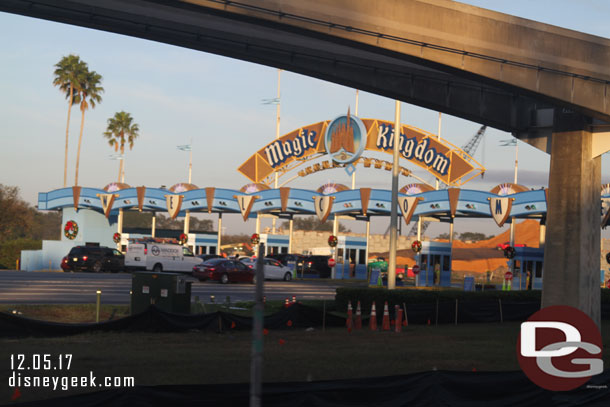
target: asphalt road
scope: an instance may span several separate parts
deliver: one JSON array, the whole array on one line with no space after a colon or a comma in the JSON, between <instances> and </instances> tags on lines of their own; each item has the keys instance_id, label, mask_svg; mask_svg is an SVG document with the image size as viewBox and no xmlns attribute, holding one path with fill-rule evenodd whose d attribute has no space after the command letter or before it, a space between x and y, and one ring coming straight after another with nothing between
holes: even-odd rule
<instances>
[{"instance_id":1,"label":"asphalt road","mask_svg":"<svg viewBox=\"0 0 610 407\"><path fill-rule=\"evenodd\" d=\"M95 303L97 290L102 290L102 304L126 304L130 302L131 274L123 273L83 273L0 271L0 303L9 304L54 304ZM265 281L265 294L268 300L285 299L294 295L299 299L334 299L336 288L343 285L339 282L323 281L293 281L289 282L277 281ZM214 282L200 282L187 275L187 280L192 282L192 298L198 295L202 302L210 302L210 296L214 295L217 302L225 302L227 296L231 296L231 302L254 300L254 284L230 284L224 285Z\"/></svg>"}]
</instances>

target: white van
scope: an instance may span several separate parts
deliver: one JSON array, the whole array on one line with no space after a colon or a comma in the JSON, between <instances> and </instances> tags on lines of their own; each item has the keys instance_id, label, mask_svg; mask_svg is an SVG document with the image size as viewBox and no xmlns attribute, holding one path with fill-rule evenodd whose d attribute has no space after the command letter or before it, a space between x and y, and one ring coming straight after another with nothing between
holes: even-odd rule
<instances>
[{"instance_id":1,"label":"white van","mask_svg":"<svg viewBox=\"0 0 610 407\"><path fill-rule=\"evenodd\" d=\"M146 243L130 243L125 254L125 268L129 270L145 270L157 272L169 271L182 272L191 272L195 265L202 263L202 259L193 255L189 248L176 244L148 242Z\"/></svg>"}]
</instances>

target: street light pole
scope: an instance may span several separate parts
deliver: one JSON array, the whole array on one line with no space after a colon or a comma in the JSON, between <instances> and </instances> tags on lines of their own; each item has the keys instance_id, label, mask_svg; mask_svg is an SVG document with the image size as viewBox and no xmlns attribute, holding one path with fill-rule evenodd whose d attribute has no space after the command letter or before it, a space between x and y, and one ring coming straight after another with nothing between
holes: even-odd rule
<instances>
[{"instance_id":1,"label":"street light pole","mask_svg":"<svg viewBox=\"0 0 610 407\"><path fill-rule=\"evenodd\" d=\"M501 146L515 146L515 157L514 180L514 184L517 184L518 180L518 144L517 139L512 139L508 140L501 140L502 143ZM515 218L511 217L509 245L514 248L515 242ZM511 259L508 261L509 269L514 269L514 259ZM521 282L521 276L519 273L519 279Z\"/></svg>"},{"instance_id":2,"label":"street light pole","mask_svg":"<svg viewBox=\"0 0 610 407\"><path fill-rule=\"evenodd\" d=\"M188 183L191 184L192 182L192 137L190 143L191 148L189 150L189 168L188 179Z\"/></svg>"},{"instance_id":3,"label":"street light pole","mask_svg":"<svg viewBox=\"0 0 610 407\"><path fill-rule=\"evenodd\" d=\"M359 90L356 90L356 98L354 114L357 118L358 117L359 97ZM352 182L351 189L354 190L355 188L355 180L356 172L354 169L354 172L352 174Z\"/></svg>"},{"instance_id":4,"label":"street light pole","mask_svg":"<svg viewBox=\"0 0 610 407\"><path fill-rule=\"evenodd\" d=\"M277 95L276 114L276 139L280 139L280 95L281 73L281 69L278 69ZM274 188L277 189L278 187L278 173L276 169L274 176ZM272 234L276 234L276 219L274 216L272 219Z\"/></svg>"},{"instance_id":5,"label":"street light pole","mask_svg":"<svg viewBox=\"0 0 610 407\"><path fill-rule=\"evenodd\" d=\"M517 184L518 180L518 144L515 139L515 158L514 179L514 184ZM510 233L510 246L514 248L515 240L515 228L514 224L515 218L513 217L511 218Z\"/></svg>"},{"instance_id":6,"label":"street light pole","mask_svg":"<svg viewBox=\"0 0 610 407\"><path fill-rule=\"evenodd\" d=\"M192 139L191 137L190 144L177 146L178 149L182 151L188 151L189 153L188 181L188 185L192 183ZM188 235L190 230L190 211L187 209L185 212L185 216L183 232L184 234Z\"/></svg>"},{"instance_id":7,"label":"street light pole","mask_svg":"<svg viewBox=\"0 0 610 407\"><path fill-rule=\"evenodd\" d=\"M440 143L441 140L441 134L442 118L442 114L443 113L439 112L438 121L438 133L437 138ZM440 186L440 183L438 178L436 178L435 183L435 189L438 190L439 190Z\"/></svg>"},{"instance_id":8,"label":"street light pole","mask_svg":"<svg viewBox=\"0 0 610 407\"><path fill-rule=\"evenodd\" d=\"M395 289L396 267L397 233L397 219L398 186L399 164L400 127L400 100L395 100L395 118L393 144L393 157L392 180L391 203L390 241L389 253L388 276L388 289Z\"/></svg>"}]
</instances>

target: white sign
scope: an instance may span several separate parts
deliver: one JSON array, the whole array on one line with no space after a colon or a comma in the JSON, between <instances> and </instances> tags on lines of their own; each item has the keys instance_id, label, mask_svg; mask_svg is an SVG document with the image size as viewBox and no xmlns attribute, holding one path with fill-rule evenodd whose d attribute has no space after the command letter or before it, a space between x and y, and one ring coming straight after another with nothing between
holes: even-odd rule
<instances>
[{"instance_id":1,"label":"white sign","mask_svg":"<svg viewBox=\"0 0 610 407\"><path fill-rule=\"evenodd\" d=\"M494 220L495 220L499 227L502 227L505 222L508 218L510 214L512 206L512 202L513 198L503 197L499 198L493 197L495 198L490 198L490 204L491 214Z\"/></svg>"},{"instance_id":2,"label":"white sign","mask_svg":"<svg viewBox=\"0 0 610 407\"><path fill-rule=\"evenodd\" d=\"M332 204L335 198L334 196L313 196L314 204L317 215L321 223L325 222L330 214L332 208Z\"/></svg>"},{"instance_id":3,"label":"white sign","mask_svg":"<svg viewBox=\"0 0 610 407\"><path fill-rule=\"evenodd\" d=\"M250 212L255 201L258 197L253 195L240 195L238 196L233 196L236 198L239 205L242 216L245 222L248 219Z\"/></svg>"}]
</instances>

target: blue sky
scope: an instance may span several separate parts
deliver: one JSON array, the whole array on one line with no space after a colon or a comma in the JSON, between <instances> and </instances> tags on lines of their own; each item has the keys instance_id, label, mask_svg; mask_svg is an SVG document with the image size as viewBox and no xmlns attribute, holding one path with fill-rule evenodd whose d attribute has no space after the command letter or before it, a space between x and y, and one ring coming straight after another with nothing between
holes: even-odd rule
<instances>
[{"instance_id":1,"label":"blue sky","mask_svg":"<svg viewBox=\"0 0 610 407\"><path fill-rule=\"evenodd\" d=\"M105 90L102 104L86 112L79 181L83 186L100 187L116 180L119 162L108 158L113 151L102 136L108 119L121 110L129 111L140 127L141 136L126 157L126 182L131 185L168 186L187 180L188 153L177 150L175 146L193 141L193 182L200 187L210 186L238 188L250 181L237 172L237 167L258 149L275 137L275 106L262 104L260 100L276 96L277 69L149 41L4 13L0 13L0 51L2 58L0 85L0 120L1 126L0 183L20 186L23 199L35 205L38 193L62 187L64 144L67 104L58 89L52 86L53 65L69 53L77 54L102 76ZM332 118L354 106L356 90L284 71L282 75L281 135L301 126ZM470 4L609 38L610 1L539 0L535 1L469 0ZM488 169L485 179L469 183L464 188L487 189L501 182L513 181L514 149L498 146L500 140L510 138L509 134L489 128L475 157ZM547 184L549 156L523 143L519 143L519 182L529 187L539 187ZM393 120L394 100L360 92L359 116ZM479 128L479 124L443 115L442 137L461 147ZM402 122L436 133L438 126L438 112L403 104ZM289 187L315 188L328 181L350 184L350 179L341 169L294 181ZM68 180L73 183L76 150L81 112L73 108L70 132ZM359 170L357 186L390 188L390 173ZM488 234L500 232L492 220L456 222L456 231L482 231ZM244 223L237 217L226 217L227 232L253 232L253 222ZM602 182L610 182L609 160L607 155L603 159ZM373 222L373 232L383 232L390 220L386 218ZM433 225L431 235L448 231L447 225ZM364 231L364 225L349 224L354 231ZM421 176L431 178L421 171L415 171Z\"/></svg>"}]
</instances>

